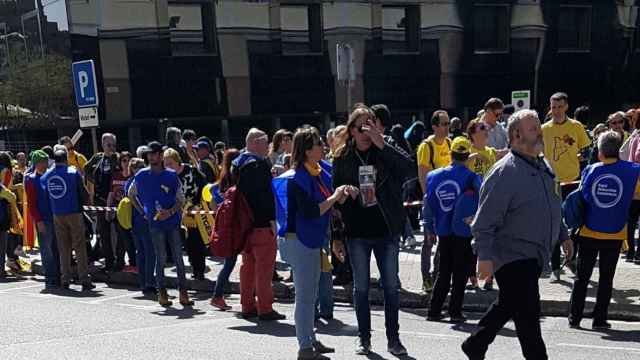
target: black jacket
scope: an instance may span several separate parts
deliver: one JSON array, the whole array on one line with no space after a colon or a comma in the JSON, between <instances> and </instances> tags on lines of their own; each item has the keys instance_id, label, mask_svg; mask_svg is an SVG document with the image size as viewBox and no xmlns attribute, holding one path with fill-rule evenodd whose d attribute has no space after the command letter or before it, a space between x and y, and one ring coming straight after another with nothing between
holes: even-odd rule
<instances>
[{"instance_id":1,"label":"black jacket","mask_svg":"<svg viewBox=\"0 0 640 360\"><path fill-rule=\"evenodd\" d=\"M395 237L403 232L406 221L406 212L403 206L402 195L402 186L406 179L410 178L412 163L408 155L386 142L382 150L373 145L369 151L375 152L376 186L376 194L379 206L390 234ZM333 163L333 184L334 188L344 185L359 186L358 168L361 164L355 152L355 144L352 140L346 147L343 152L336 157ZM349 197L343 205L338 205L346 226L360 214L361 207L359 199L354 200Z\"/></svg>"}]
</instances>

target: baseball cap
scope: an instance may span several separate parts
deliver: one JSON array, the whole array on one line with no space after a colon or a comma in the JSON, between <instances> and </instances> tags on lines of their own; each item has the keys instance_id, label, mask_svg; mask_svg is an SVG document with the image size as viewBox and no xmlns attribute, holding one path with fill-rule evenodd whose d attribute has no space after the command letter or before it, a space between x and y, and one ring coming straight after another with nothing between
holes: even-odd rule
<instances>
[{"instance_id":1,"label":"baseball cap","mask_svg":"<svg viewBox=\"0 0 640 360\"><path fill-rule=\"evenodd\" d=\"M193 145L193 148L199 149L200 148L205 148L209 150L209 151L211 150L210 147L209 143L206 141L200 141Z\"/></svg>"},{"instance_id":2,"label":"baseball cap","mask_svg":"<svg viewBox=\"0 0 640 360\"><path fill-rule=\"evenodd\" d=\"M148 147L150 152L153 153L161 153L163 152L163 148L162 144L156 141L152 141L146 146Z\"/></svg>"},{"instance_id":3,"label":"baseball cap","mask_svg":"<svg viewBox=\"0 0 640 360\"><path fill-rule=\"evenodd\" d=\"M462 136L457 136L453 141L451 147L451 151L456 153L463 154L469 154L470 152L471 147L471 143L466 137Z\"/></svg>"}]
</instances>

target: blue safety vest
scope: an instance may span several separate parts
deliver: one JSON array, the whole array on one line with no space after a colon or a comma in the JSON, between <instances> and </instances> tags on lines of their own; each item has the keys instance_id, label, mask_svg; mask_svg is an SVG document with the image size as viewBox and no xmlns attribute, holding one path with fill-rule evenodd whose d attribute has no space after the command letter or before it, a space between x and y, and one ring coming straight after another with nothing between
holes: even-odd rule
<instances>
[{"instance_id":1,"label":"blue safety vest","mask_svg":"<svg viewBox=\"0 0 640 360\"><path fill-rule=\"evenodd\" d=\"M591 230L604 233L616 233L622 231L627 222L629 208L633 197L640 172L640 165L626 161L619 160L611 164L598 163L587 166L584 170L582 176L582 193L585 205L585 226Z\"/></svg>"}]
</instances>

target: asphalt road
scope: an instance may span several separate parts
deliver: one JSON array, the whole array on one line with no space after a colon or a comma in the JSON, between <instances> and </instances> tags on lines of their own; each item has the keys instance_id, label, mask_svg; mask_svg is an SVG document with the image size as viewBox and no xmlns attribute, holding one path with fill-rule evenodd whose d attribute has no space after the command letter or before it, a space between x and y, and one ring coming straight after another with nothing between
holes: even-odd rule
<instances>
[{"instance_id":1,"label":"asphalt road","mask_svg":"<svg viewBox=\"0 0 640 360\"><path fill-rule=\"evenodd\" d=\"M15 282L0 282L0 359L116 359L295 359L297 349L292 314L293 304L277 303L275 308L288 316L288 320L277 323L258 323L237 318L235 311L239 311L239 299L235 295L228 300L235 307L233 312L217 312L208 305L209 293L192 293L197 302L193 309L184 309L179 305L164 310L151 299L142 297L141 293L100 283L94 292L85 295L76 290L62 294L41 294L43 286L40 278ZM600 332L569 329L565 318L544 318L543 331L551 359L613 360L640 359L640 323L613 322L613 330ZM474 328L480 314L470 314L471 323L460 326L444 323L433 323L424 321L425 311L403 310L400 315L401 337L410 354L406 359L433 359L464 360L458 346ZM338 350L331 359L366 359L352 354L357 331L354 311L348 304L337 304L334 321L318 323L318 339ZM486 359L497 360L522 359L513 324L509 323L490 349ZM368 359L396 359L386 351L383 310L375 308L372 317L374 353ZM591 327L588 319L583 322L585 328Z\"/></svg>"}]
</instances>

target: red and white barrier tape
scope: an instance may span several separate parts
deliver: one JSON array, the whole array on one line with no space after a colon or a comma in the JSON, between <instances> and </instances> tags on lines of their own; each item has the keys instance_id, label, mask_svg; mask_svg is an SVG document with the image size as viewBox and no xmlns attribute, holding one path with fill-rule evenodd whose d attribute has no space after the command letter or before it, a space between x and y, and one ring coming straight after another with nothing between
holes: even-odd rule
<instances>
[{"instance_id":1,"label":"red and white barrier tape","mask_svg":"<svg viewBox=\"0 0 640 360\"><path fill-rule=\"evenodd\" d=\"M84 206L83 209L84 211L97 212L116 212L118 208L114 207L92 206ZM188 211L188 214L193 215L204 215L208 214L215 215L215 211L195 210L191 210L193 211Z\"/></svg>"}]
</instances>

